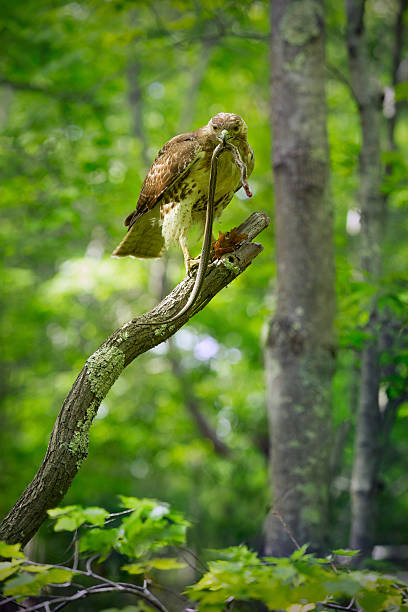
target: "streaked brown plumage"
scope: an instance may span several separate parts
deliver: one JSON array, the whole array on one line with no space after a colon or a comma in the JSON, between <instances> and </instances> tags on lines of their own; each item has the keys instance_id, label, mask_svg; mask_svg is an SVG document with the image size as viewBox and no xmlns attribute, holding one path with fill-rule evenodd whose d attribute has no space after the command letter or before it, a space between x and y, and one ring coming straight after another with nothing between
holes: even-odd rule
<instances>
[{"instance_id":1,"label":"streaked brown plumage","mask_svg":"<svg viewBox=\"0 0 408 612\"><path fill-rule=\"evenodd\" d=\"M159 152L146 177L142 187L135 211L126 218L125 223L129 228L125 237L112 254L119 257L130 256L143 258L160 257L171 243L179 241L187 269L191 260L187 245L190 228L197 223L203 231L207 204L211 159L214 149L220 143L219 138L223 130L227 131L226 139L237 147L250 175L254 166L254 158L253 151L247 140L247 126L242 118L232 113L219 113L204 126L192 132L176 136L166 143ZM219 158L218 173L214 203L214 213L219 216L232 198L234 193L241 187L240 174L230 151L226 151Z\"/></svg>"}]
</instances>

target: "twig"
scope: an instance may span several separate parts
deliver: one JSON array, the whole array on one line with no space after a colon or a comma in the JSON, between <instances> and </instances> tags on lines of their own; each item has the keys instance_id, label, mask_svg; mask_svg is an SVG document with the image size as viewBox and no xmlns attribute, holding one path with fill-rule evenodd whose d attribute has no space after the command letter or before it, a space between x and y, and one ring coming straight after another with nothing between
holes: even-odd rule
<instances>
[{"instance_id":1,"label":"twig","mask_svg":"<svg viewBox=\"0 0 408 612\"><path fill-rule=\"evenodd\" d=\"M56 99L60 101L78 104L84 104L92 106L92 107L101 109L102 105L95 100L91 95L79 92L75 93L64 91L59 91L38 86L32 83L16 81L5 77L0 77L0 86L7 86L14 90L33 93L36 93Z\"/></svg>"},{"instance_id":2,"label":"twig","mask_svg":"<svg viewBox=\"0 0 408 612\"><path fill-rule=\"evenodd\" d=\"M327 71L333 75L333 77L346 86L349 90L354 100L358 101L357 95L355 91L352 86L351 82L343 72L333 64L327 63L326 65Z\"/></svg>"},{"instance_id":3,"label":"twig","mask_svg":"<svg viewBox=\"0 0 408 612\"><path fill-rule=\"evenodd\" d=\"M200 407L199 400L195 395L192 387L182 368L181 360L175 351L174 345L169 339L169 350L167 356L174 374L177 379L181 382L184 404L193 417L199 430L204 437L211 441L215 452L221 456L228 457L231 453L230 449L218 436L215 430L202 413Z\"/></svg>"},{"instance_id":4,"label":"twig","mask_svg":"<svg viewBox=\"0 0 408 612\"><path fill-rule=\"evenodd\" d=\"M79 565L79 539L76 537L74 544L74 551L73 570L77 570Z\"/></svg>"},{"instance_id":5,"label":"twig","mask_svg":"<svg viewBox=\"0 0 408 612\"><path fill-rule=\"evenodd\" d=\"M184 603L188 602L189 601L187 596L178 593L173 589L165 585L157 583L151 582L152 586L156 589L167 593L172 596L176 599Z\"/></svg>"},{"instance_id":6,"label":"twig","mask_svg":"<svg viewBox=\"0 0 408 612\"><path fill-rule=\"evenodd\" d=\"M62 596L52 601L58 604L54 609L54 612L63 608L74 601L88 597L89 595L107 592L112 592L120 590L122 592L126 592L140 597L153 607L160 612L168 612L167 608L149 591L140 587L137 592L135 588L131 588L135 585L126 584L126 588L121 584L121 589L118 589L116 585L112 586L106 585L96 585L92 587L85 588L70 596ZM24 609L27 612L34 612L44 607L47 602L42 602Z\"/></svg>"},{"instance_id":7,"label":"twig","mask_svg":"<svg viewBox=\"0 0 408 612\"><path fill-rule=\"evenodd\" d=\"M146 584L142 587L128 583L114 583L95 574L91 570L91 573L81 572L81 573L95 577L101 580L103 584L96 584L86 588L80 587L78 591L72 595L60 596L48 596L49 600L40 602L28 607L21 604L17 604L23 607L26 612L34 612L43 608L50 611L50 604L57 604L52 611L55 612L62 609L72 602L98 593L118 591L122 593L128 593L134 595L143 599L154 608L160 612L169 612L162 602L148 590ZM11 597L0 604L7 603L14 600L14 597Z\"/></svg>"},{"instance_id":8,"label":"twig","mask_svg":"<svg viewBox=\"0 0 408 612\"><path fill-rule=\"evenodd\" d=\"M358 612L358 608L350 608L350 606L344 606L335 603L321 602L321 603L324 607L336 610L351 612Z\"/></svg>"},{"instance_id":9,"label":"twig","mask_svg":"<svg viewBox=\"0 0 408 612\"><path fill-rule=\"evenodd\" d=\"M15 605L20 607L21 609L25 610L26 608L26 607L23 603L19 603L15 602L15 600L14 596L11 596L0 600L0 607L1 607L11 602L15 603Z\"/></svg>"},{"instance_id":10,"label":"twig","mask_svg":"<svg viewBox=\"0 0 408 612\"><path fill-rule=\"evenodd\" d=\"M128 510L125 510L120 512L114 513L109 514L109 515L105 520L105 526L115 521L117 517L125 515L127 515L133 512L132 508Z\"/></svg>"},{"instance_id":11,"label":"twig","mask_svg":"<svg viewBox=\"0 0 408 612\"><path fill-rule=\"evenodd\" d=\"M178 549L191 555L201 566L203 570L203 571L207 572L209 568L208 567L192 550L185 547L183 547L179 546Z\"/></svg>"},{"instance_id":12,"label":"twig","mask_svg":"<svg viewBox=\"0 0 408 612\"><path fill-rule=\"evenodd\" d=\"M285 531L297 549L300 551L301 547L295 538L290 528L287 524L282 515L276 510L272 510L271 513L277 517L281 523Z\"/></svg>"}]
</instances>

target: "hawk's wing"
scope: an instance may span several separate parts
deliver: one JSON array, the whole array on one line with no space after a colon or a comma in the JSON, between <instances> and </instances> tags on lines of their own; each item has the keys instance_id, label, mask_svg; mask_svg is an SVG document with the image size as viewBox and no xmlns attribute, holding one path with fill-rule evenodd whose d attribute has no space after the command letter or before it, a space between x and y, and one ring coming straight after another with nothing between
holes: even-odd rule
<instances>
[{"instance_id":1,"label":"hawk's wing","mask_svg":"<svg viewBox=\"0 0 408 612\"><path fill-rule=\"evenodd\" d=\"M182 177L196 159L200 148L198 142L193 133L179 135L173 138L165 144L159 152L148 173L143 183L135 211L129 215L125 221L125 225L132 226L136 219L154 207L157 202L161 199L167 189L176 181Z\"/></svg>"},{"instance_id":2,"label":"hawk's wing","mask_svg":"<svg viewBox=\"0 0 408 612\"><path fill-rule=\"evenodd\" d=\"M113 253L114 256L121 256L132 255L136 257L160 257L163 251L164 243L159 222L160 218L160 210L152 210L163 196L167 189L183 176L197 159L200 147L193 132L176 136L166 143L159 152L148 173L142 186L136 209L125 219L125 225L129 226L128 233Z\"/></svg>"}]
</instances>

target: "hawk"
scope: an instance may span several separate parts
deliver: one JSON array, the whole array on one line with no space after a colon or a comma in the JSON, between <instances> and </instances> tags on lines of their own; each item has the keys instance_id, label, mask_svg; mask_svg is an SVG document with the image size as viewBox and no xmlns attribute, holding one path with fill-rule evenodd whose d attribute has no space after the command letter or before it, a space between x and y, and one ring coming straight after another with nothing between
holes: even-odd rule
<instances>
[{"instance_id":1,"label":"hawk","mask_svg":"<svg viewBox=\"0 0 408 612\"><path fill-rule=\"evenodd\" d=\"M230 113L219 113L210 119L208 124L194 131L176 136L167 142L158 153L143 183L136 208L126 219L127 233L112 255L118 257L130 256L140 258L159 258L170 244L179 242L183 252L186 269L188 273L193 262L188 249L188 240L190 229L197 224L202 234L204 228L208 195L211 160L214 150L219 143L221 135L238 149L249 176L254 168L254 153L247 140L247 125L240 116ZM218 161L218 175L214 200L214 216L219 217L232 198L235 192L241 187L240 172L230 151L223 152Z\"/></svg>"}]
</instances>

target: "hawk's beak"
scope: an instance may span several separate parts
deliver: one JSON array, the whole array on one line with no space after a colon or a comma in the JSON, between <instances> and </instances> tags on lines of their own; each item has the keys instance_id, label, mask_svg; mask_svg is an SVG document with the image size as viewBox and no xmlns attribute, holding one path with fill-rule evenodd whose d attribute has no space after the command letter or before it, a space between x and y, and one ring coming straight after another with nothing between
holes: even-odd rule
<instances>
[{"instance_id":1,"label":"hawk's beak","mask_svg":"<svg viewBox=\"0 0 408 612\"><path fill-rule=\"evenodd\" d=\"M229 135L228 130L224 129L222 131L219 139L225 144L226 140L227 140L228 136Z\"/></svg>"}]
</instances>

